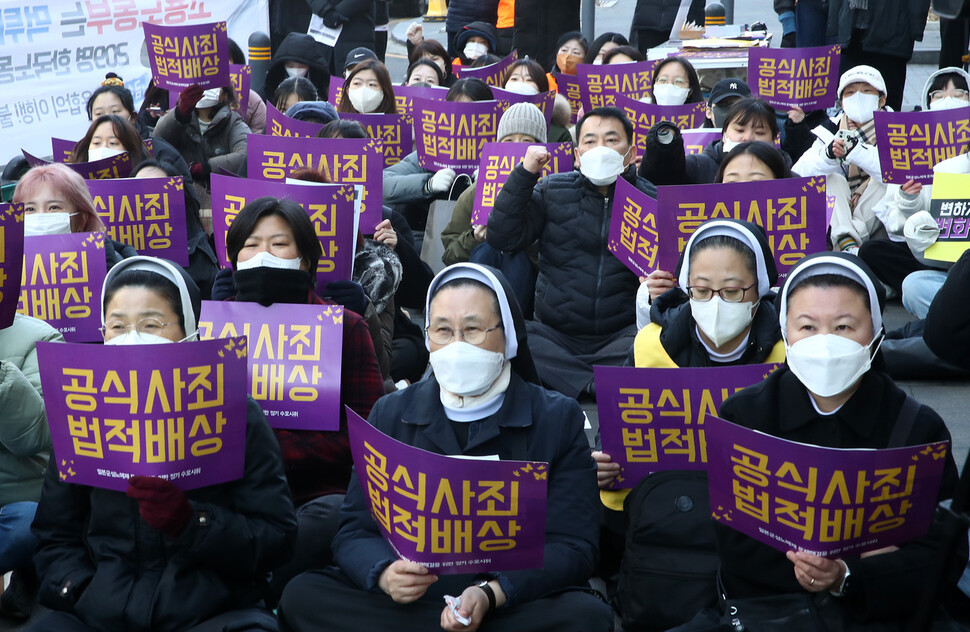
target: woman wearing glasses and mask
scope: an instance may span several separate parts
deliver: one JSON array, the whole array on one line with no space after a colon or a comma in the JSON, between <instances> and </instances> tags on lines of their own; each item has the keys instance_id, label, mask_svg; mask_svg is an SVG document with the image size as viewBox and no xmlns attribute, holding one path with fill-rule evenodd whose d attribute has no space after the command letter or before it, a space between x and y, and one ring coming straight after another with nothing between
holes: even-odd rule
<instances>
[{"instance_id":1,"label":"woman wearing glasses and mask","mask_svg":"<svg viewBox=\"0 0 970 632\"><path fill-rule=\"evenodd\" d=\"M613 630L612 612L606 604L582 590L592 572L598 548L598 514L594 467L583 430L584 416L576 401L540 387L527 342L525 323L512 292L498 271L478 264L462 263L448 267L434 278L428 292L426 327L432 376L377 401L368 421L382 432L409 445L440 454L549 462L544 568L485 575L436 575L425 566L399 559L381 535L356 476L352 478L341 513L341 527L333 543L335 567L300 575L286 586L279 609L281 631L374 629L476 631ZM442 600L444 594L461 595L461 614L471 620L467 625L459 622Z\"/></svg>"},{"instance_id":2,"label":"woman wearing glasses and mask","mask_svg":"<svg viewBox=\"0 0 970 632\"><path fill-rule=\"evenodd\" d=\"M283 471L281 453L259 405L249 397L247 410L244 472L238 480L184 492L166 479L142 476L131 477L127 493L62 482L52 458L46 473L42 495L32 528L40 543L34 559L40 579L39 601L51 611L31 627L31 631L144 630L205 632L228 629L276 630L275 616L262 606L269 573L291 557L296 536L296 519ZM137 255L115 266L105 278L102 298L105 345L173 343L196 339L201 302L198 289L183 268L161 259ZM230 388L246 389L245 383Z\"/></svg>"}]
</instances>

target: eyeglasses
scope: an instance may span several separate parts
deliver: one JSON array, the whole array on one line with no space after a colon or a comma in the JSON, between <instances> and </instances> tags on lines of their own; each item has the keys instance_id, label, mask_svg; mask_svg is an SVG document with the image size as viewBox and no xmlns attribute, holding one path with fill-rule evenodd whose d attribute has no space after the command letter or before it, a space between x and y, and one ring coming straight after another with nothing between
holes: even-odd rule
<instances>
[{"instance_id":1,"label":"eyeglasses","mask_svg":"<svg viewBox=\"0 0 970 632\"><path fill-rule=\"evenodd\" d=\"M117 336L130 332L134 328L138 333L152 334L156 335L166 327L175 322L163 322L155 318L147 317L139 320L134 325L130 325L118 320L109 321L106 325L99 328L103 337L107 337L107 333L112 333L112 337Z\"/></svg>"},{"instance_id":2,"label":"eyeglasses","mask_svg":"<svg viewBox=\"0 0 970 632\"><path fill-rule=\"evenodd\" d=\"M689 297L697 301L704 302L711 300L716 293L723 301L731 303L738 303L743 301L745 293L750 289L756 286L756 282L745 288L737 287L728 287L715 290L711 288L700 286L687 286L687 292Z\"/></svg>"},{"instance_id":3,"label":"eyeglasses","mask_svg":"<svg viewBox=\"0 0 970 632\"><path fill-rule=\"evenodd\" d=\"M682 88L688 86L688 81L682 77L678 77L671 81L667 76L663 76L656 79L655 85L666 85L670 83L677 87L681 87Z\"/></svg>"},{"instance_id":4,"label":"eyeglasses","mask_svg":"<svg viewBox=\"0 0 970 632\"><path fill-rule=\"evenodd\" d=\"M929 93L929 97L930 101L937 101L949 96L957 99L966 100L970 99L970 93L968 90L960 89L952 89L950 90L937 90Z\"/></svg>"},{"instance_id":5,"label":"eyeglasses","mask_svg":"<svg viewBox=\"0 0 970 632\"><path fill-rule=\"evenodd\" d=\"M463 328L459 331L461 340L473 345L480 345L486 340L488 333L504 327L501 323L496 326L488 329L471 326ZM428 327L425 330L430 340L436 344L441 345L449 344L455 337L455 331L451 327L443 326L433 327Z\"/></svg>"}]
</instances>

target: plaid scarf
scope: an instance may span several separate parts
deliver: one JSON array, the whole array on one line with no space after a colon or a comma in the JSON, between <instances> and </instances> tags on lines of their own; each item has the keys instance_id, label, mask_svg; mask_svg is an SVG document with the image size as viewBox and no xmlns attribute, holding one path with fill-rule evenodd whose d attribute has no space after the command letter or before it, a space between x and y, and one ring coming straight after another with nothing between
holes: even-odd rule
<instances>
[{"instance_id":1,"label":"plaid scarf","mask_svg":"<svg viewBox=\"0 0 970 632\"><path fill-rule=\"evenodd\" d=\"M854 209L856 204L868 185L870 177L867 173L851 162L848 166L848 172L847 179L850 190L850 208ZM874 129L874 119L865 124L854 128L860 135L860 141L875 146L876 144L876 135ZM848 124L848 118L843 116L839 126L842 129L849 129Z\"/></svg>"}]
</instances>

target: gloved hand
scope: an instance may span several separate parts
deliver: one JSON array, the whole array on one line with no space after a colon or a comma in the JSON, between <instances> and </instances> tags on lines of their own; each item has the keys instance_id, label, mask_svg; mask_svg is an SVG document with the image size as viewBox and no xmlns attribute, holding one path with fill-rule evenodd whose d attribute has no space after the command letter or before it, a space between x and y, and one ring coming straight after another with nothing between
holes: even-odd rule
<instances>
[{"instance_id":1,"label":"gloved hand","mask_svg":"<svg viewBox=\"0 0 970 632\"><path fill-rule=\"evenodd\" d=\"M215 301L220 301L234 297L237 293L233 276L233 270L230 268L220 269L214 280L211 292L211 299Z\"/></svg>"},{"instance_id":2,"label":"gloved hand","mask_svg":"<svg viewBox=\"0 0 970 632\"><path fill-rule=\"evenodd\" d=\"M191 120L192 113L196 106L203 96L204 90L199 84L193 84L179 95L175 117L184 124Z\"/></svg>"},{"instance_id":3,"label":"gloved hand","mask_svg":"<svg viewBox=\"0 0 970 632\"><path fill-rule=\"evenodd\" d=\"M198 182L201 181L208 180L210 172L206 163L197 163L190 163L190 172L194 181Z\"/></svg>"},{"instance_id":4,"label":"gloved hand","mask_svg":"<svg viewBox=\"0 0 970 632\"><path fill-rule=\"evenodd\" d=\"M334 9L330 9L323 14L323 21L325 26L332 29L338 28L340 26L347 20Z\"/></svg>"},{"instance_id":5,"label":"gloved hand","mask_svg":"<svg viewBox=\"0 0 970 632\"><path fill-rule=\"evenodd\" d=\"M922 256L923 252L937 241L940 233L940 228L935 218L927 211L923 210L912 215L905 221L903 233L906 241L914 255Z\"/></svg>"},{"instance_id":6,"label":"gloved hand","mask_svg":"<svg viewBox=\"0 0 970 632\"><path fill-rule=\"evenodd\" d=\"M456 172L452 169L446 168L438 171L428 180L425 186L426 192L429 196L439 194L448 194L457 177Z\"/></svg>"},{"instance_id":7,"label":"gloved hand","mask_svg":"<svg viewBox=\"0 0 970 632\"><path fill-rule=\"evenodd\" d=\"M192 515L192 508L183 492L172 483L161 478L142 476L135 476L129 479L129 486L125 494L138 501L140 514L148 525L174 539L178 537L186 527Z\"/></svg>"},{"instance_id":8,"label":"gloved hand","mask_svg":"<svg viewBox=\"0 0 970 632\"><path fill-rule=\"evenodd\" d=\"M362 316L366 310L368 302L367 296L360 284L352 281L335 281L327 283L322 297L327 298Z\"/></svg>"}]
</instances>

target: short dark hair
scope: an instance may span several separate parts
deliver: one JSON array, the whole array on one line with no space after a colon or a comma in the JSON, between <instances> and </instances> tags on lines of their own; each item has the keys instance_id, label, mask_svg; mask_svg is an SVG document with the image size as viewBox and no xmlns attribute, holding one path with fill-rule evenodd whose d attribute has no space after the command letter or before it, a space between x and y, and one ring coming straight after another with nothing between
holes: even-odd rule
<instances>
[{"instance_id":1,"label":"short dark hair","mask_svg":"<svg viewBox=\"0 0 970 632\"><path fill-rule=\"evenodd\" d=\"M568 42L574 40L578 40L580 46L583 48L585 58L585 53L589 51L590 45L588 39L579 31L569 31L562 34L558 39L556 43L556 53Z\"/></svg>"},{"instance_id":2,"label":"short dark hair","mask_svg":"<svg viewBox=\"0 0 970 632\"><path fill-rule=\"evenodd\" d=\"M341 138L345 139L349 138L354 139L371 138L366 129L358 121L344 120L339 119L327 123L317 134L317 138L326 138L330 139Z\"/></svg>"},{"instance_id":3,"label":"short dark hair","mask_svg":"<svg viewBox=\"0 0 970 632\"><path fill-rule=\"evenodd\" d=\"M774 108L765 101L755 97L744 97L732 104L725 117L722 129L722 133L726 132L730 124L736 121L739 125L744 125L753 120L762 120L771 131L773 140L780 133Z\"/></svg>"},{"instance_id":4,"label":"short dark hair","mask_svg":"<svg viewBox=\"0 0 970 632\"><path fill-rule=\"evenodd\" d=\"M476 78L463 78L456 81L449 89L446 97L446 101L453 101L461 96L465 96L469 98L473 101L486 101L493 100L494 98L491 88L481 80Z\"/></svg>"},{"instance_id":5,"label":"short dark hair","mask_svg":"<svg viewBox=\"0 0 970 632\"><path fill-rule=\"evenodd\" d=\"M929 93L939 90L944 90L949 82L953 81L955 88L960 89L968 90L968 83L966 78L962 73L954 72L940 73L935 77L928 90L926 96L928 97Z\"/></svg>"},{"instance_id":6,"label":"short dark hair","mask_svg":"<svg viewBox=\"0 0 970 632\"><path fill-rule=\"evenodd\" d=\"M409 57L409 62L413 62L426 56L434 56L442 58L445 63L445 76L452 75L452 69L449 55L447 51L441 43L431 38L427 38L415 46Z\"/></svg>"},{"instance_id":7,"label":"short dark hair","mask_svg":"<svg viewBox=\"0 0 970 632\"><path fill-rule=\"evenodd\" d=\"M577 123L575 129L575 135L577 144L581 142L581 131L584 124L589 118L594 117L610 118L620 121L623 127L628 142L632 145L633 141L633 124L622 109L612 106L603 106L591 110L585 113L583 117Z\"/></svg>"},{"instance_id":8,"label":"short dark hair","mask_svg":"<svg viewBox=\"0 0 970 632\"><path fill-rule=\"evenodd\" d=\"M140 269L129 269L123 271L112 278L104 291L102 308L106 316L108 306L114 296L119 290L129 287L136 287L148 289L158 294L164 298L178 317L183 333L186 333L184 315L179 288L171 280L156 272Z\"/></svg>"},{"instance_id":9,"label":"short dark hair","mask_svg":"<svg viewBox=\"0 0 970 632\"><path fill-rule=\"evenodd\" d=\"M226 237L226 246L229 259L235 269L238 255L260 220L268 216L275 215L284 220L293 232L295 243L302 259L307 263L307 267L312 279L315 279L319 259L322 253L322 249L309 216L301 205L291 200L267 196L253 200L242 209L230 225Z\"/></svg>"},{"instance_id":10,"label":"short dark hair","mask_svg":"<svg viewBox=\"0 0 970 632\"><path fill-rule=\"evenodd\" d=\"M603 64L609 64L614 57L621 54L625 55L637 62L645 61L645 56L638 49L631 46L619 46L608 51L603 58Z\"/></svg>"},{"instance_id":11,"label":"short dark hair","mask_svg":"<svg viewBox=\"0 0 970 632\"><path fill-rule=\"evenodd\" d=\"M585 60L585 64L592 64L602 48L605 44L610 43L616 44L619 46L629 46L629 42L627 38L620 33L612 32L606 32L595 38L588 50Z\"/></svg>"},{"instance_id":12,"label":"short dark hair","mask_svg":"<svg viewBox=\"0 0 970 632\"><path fill-rule=\"evenodd\" d=\"M426 67L433 68L438 79L438 86L444 86L446 78L440 67L434 62L427 58L419 58L410 64L406 72L404 80L405 85L407 85L414 70L419 67Z\"/></svg>"},{"instance_id":13,"label":"short dark hair","mask_svg":"<svg viewBox=\"0 0 970 632\"><path fill-rule=\"evenodd\" d=\"M548 78L545 71L539 63L534 60L526 58L518 60L510 65L503 81L503 87L508 84L508 78L517 68L525 67L529 75L536 84L540 93L549 91L549 87Z\"/></svg>"},{"instance_id":14,"label":"short dark hair","mask_svg":"<svg viewBox=\"0 0 970 632\"><path fill-rule=\"evenodd\" d=\"M714 182L722 183L728 164L736 158L744 154L750 154L767 165L774 175L774 179L783 179L792 177L789 165L783 153L773 145L760 141L748 141L740 143L723 157Z\"/></svg>"},{"instance_id":15,"label":"short dark hair","mask_svg":"<svg viewBox=\"0 0 970 632\"><path fill-rule=\"evenodd\" d=\"M97 128L104 123L109 123L112 127L115 135L121 142L128 154L133 168L139 165L142 160L147 157L147 150L141 137L136 128L126 119L120 116L108 114L99 117L91 123L85 135L75 146L68 161L69 163L88 162L88 152L92 138Z\"/></svg>"},{"instance_id":16,"label":"short dark hair","mask_svg":"<svg viewBox=\"0 0 970 632\"><path fill-rule=\"evenodd\" d=\"M246 58L241 48L232 38L228 38L229 53L230 63L240 65L246 64Z\"/></svg>"},{"instance_id":17,"label":"short dark hair","mask_svg":"<svg viewBox=\"0 0 970 632\"><path fill-rule=\"evenodd\" d=\"M726 235L713 235L709 237L702 238L691 247L688 263L688 275L691 266L697 254L705 250L718 249L729 249L741 255L744 260L746 268L757 280L758 276L756 255L749 245L737 238Z\"/></svg>"},{"instance_id":18,"label":"short dark hair","mask_svg":"<svg viewBox=\"0 0 970 632\"><path fill-rule=\"evenodd\" d=\"M285 113L286 108L282 107L286 100L290 94L296 93L300 101L315 101L319 100L317 89L311 81L304 77L290 77L280 82L272 97L271 101L274 107L278 110Z\"/></svg>"},{"instance_id":19,"label":"short dark hair","mask_svg":"<svg viewBox=\"0 0 970 632\"><path fill-rule=\"evenodd\" d=\"M651 84L654 84L659 73L663 67L671 63L678 63L684 70L687 76L690 92L685 103L700 103L705 101L700 84L698 75L695 68L686 58L676 56L669 57L657 64L653 72Z\"/></svg>"},{"instance_id":20,"label":"short dark hair","mask_svg":"<svg viewBox=\"0 0 970 632\"><path fill-rule=\"evenodd\" d=\"M116 95L120 100L124 108L132 115L136 112L134 106L132 93L127 88L116 85L102 85L95 90L90 96L86 105L86 111L89 120L92 120L94 103L97 98L103 94L108 93ZM109 75L114 75L114 73L109 73Z\"/></svg>"}]
</instances>

